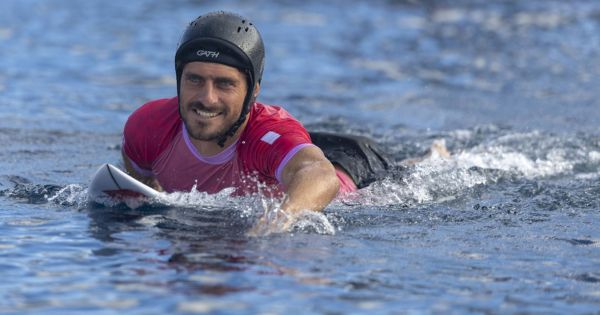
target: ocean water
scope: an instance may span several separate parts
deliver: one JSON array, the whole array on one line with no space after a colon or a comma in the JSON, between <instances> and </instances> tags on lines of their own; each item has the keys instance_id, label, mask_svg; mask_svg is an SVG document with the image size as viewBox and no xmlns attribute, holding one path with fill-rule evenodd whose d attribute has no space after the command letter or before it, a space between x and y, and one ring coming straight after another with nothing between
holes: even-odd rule
<instances>
[{"instance_id":1,"label":"ocean water","mask_svg":"<svg viewBox=\"0 0 600 315\"><path fill-rule=\"evenodd\" d=\"M146 1L5 0L0 3L0 254L0 314L542 314L600 314L600 89L600 2L577 0L338 1ZM147 100L175 95L173 55L185 24L202 13L218 9L231 10L252 17L266 41L267 59L260 101L284 106L310 129L371 136L398 160L423 155L435 139L443 139L453 155L447 159L433 157L330 205L322 214L306 213L291 231L259 236L247 234L259 216L277 206L277 201L258 197L230 198L227 191L214 195L186 191L166 196L166 202L140 206L91 203L85 194L91 175L102 162L119 163L121 130L129 114Z\"/></svg>"}]
</instances>

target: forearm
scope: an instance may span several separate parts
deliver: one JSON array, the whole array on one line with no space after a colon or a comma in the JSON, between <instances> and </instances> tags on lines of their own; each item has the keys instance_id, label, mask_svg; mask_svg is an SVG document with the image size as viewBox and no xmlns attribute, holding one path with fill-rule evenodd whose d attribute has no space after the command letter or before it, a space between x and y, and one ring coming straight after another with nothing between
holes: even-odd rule
<instances>
[{"instance_id":1,"label":"forearm","mask_svg":"<svg viewBox=\"0 0 600 315\"><path fill-rule=\"evenodd\" d=\"M339 190L339 181L336 175L334 166L327 160L320 149L314 145L300 150L286 165L282 174L282 184L286 187L285 191L286 195L280 209L284 211L276 211L269 213L266 211L264 215L250 233L254 235L263 235L275 231L286 231L290 229L303 210L321 211L330 203L337 194Z\"/></svg>"},{"instance_id":2,"label":"forearm","mask_svg":"<svg viewBox=\"0 0 600 315\"><path fill-rule=\"evenodd\" d=\"M320 211L326 207L335 197L339 189L339 182L332 165L328 162L318 162L302 168L297 171L288 185L286 191L286 197L282 205L282 209L291 212L302 210L311 210Z\"/></svg>"}]
</instances>

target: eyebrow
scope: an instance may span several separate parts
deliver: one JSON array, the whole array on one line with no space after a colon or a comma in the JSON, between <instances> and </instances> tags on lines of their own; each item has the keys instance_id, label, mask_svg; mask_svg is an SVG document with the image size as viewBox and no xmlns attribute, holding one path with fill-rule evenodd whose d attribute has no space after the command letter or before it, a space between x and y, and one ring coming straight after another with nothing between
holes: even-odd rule
<instances>
[{"instance_id":1,"label":"eyebrow","mask_svg":"<svg viewBox=\"0 0 600 315\"><path fill-rule=\"evenodd\" d=\"M214 81L221 82L226 82L237 83L241 81L236 78L234 78L227 76L205 76L191 72L184 73L185 78L193 78L193 77L205 79L210 79Z\"/></svg>"},{"instance_id":2,"label":"eyebrow","mask_svg":"<svg viewBox=\"0 0 600 315\"><path fill-rule=\"evenodd\" d=\"M221 83L227 83L236 84L240 81L239 80L230 78L228 77L217 77L213 79L215 80L213 81Z\"/></svg>"}]
</instances>

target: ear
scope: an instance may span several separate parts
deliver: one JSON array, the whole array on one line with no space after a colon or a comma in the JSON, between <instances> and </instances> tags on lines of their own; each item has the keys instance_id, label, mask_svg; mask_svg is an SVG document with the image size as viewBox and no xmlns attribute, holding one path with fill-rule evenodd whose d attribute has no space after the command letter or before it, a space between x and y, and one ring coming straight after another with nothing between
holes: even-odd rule
<instances>
[{"instance_id":1,"label":"ear","mask_svg":"<svg viewBox=\"0 0 600 315\"><path fill-rule=\"evenodd\" d=\"M260 83L256 83L253 93L253 97L255 98L259 95L260 91Z\"/></svg>"}]
</instances>

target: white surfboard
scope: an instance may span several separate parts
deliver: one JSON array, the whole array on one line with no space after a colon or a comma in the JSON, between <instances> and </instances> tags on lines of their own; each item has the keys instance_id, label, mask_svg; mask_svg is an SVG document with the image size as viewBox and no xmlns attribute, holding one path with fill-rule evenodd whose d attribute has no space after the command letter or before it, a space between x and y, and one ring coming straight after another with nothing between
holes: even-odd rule
<instances>
[{"instance_id":1,"label":"white surfboard","mask_svg":"<svg viewBox=\"0 0 600 315\"><path fill-rule=\"evenodd\" d=\"M88 195L92 200L96 200L109 197L120 200L127 199L153 198L158 197L160 193L156 190L146 185L132 177L113 165L107 163L102 165L93 176L92 180L88 188Z\"/></svg>"}]
</instances>

